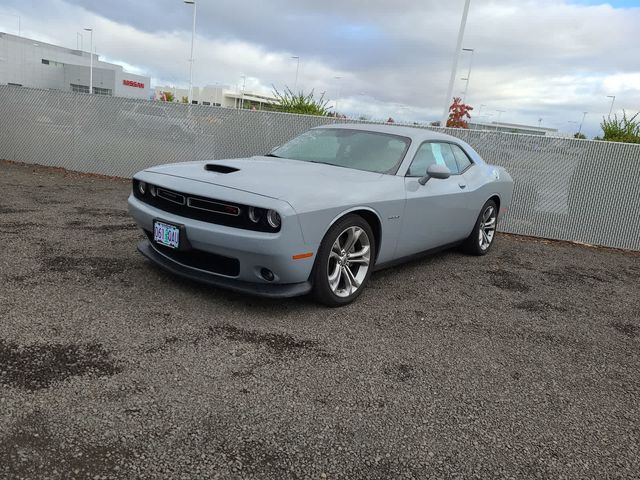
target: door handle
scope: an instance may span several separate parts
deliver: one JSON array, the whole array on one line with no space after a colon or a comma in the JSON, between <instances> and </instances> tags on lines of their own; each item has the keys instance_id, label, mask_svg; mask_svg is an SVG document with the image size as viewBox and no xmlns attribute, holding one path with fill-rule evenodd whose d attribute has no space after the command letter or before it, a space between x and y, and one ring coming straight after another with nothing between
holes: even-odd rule
<instances>
[{"instance_id":1,"label":"door handle","mask_svg":"<svg viewBox=\"0 0 640 480\"><path fill-rule=\"evenodd\" d=\"M467 185L465 183L461 182L458 183L458 184L461 189L467 188L466 187Z\"/></svg>"}]
</instances>

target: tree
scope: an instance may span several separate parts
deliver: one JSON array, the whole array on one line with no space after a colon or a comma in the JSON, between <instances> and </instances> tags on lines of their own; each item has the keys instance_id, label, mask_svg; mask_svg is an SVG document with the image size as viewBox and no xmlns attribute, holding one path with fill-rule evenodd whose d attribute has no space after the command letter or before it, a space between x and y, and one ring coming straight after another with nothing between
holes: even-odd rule
<instances>
[{"instance_id":1,"label":"tree","mask_svg":"<svg viewBox=\"0 0 640 480\"><path fill-rule=\"evenodd\" d=\"M630 118L628 118L626 112L624 111L621 119L618 119L617 115L603 119L601 126L604 134L603 137L596 137L595 140L602 140L614 142L636 143L640 144L640 120L636 121L636 119L640 113L640 112L637 113Z\"/></svg>"},{"instance_id":2,"label":"tree","mask_svg":"<svg viewBox=\"0 0 640 480\"><path fill-rule=\"evenodd\" d=\"M468 124L465 118L471 118L470 113L468 113L474 109L470 106L463 103L460 97L454 97L453 102L449 109L449 117L446 126L453 128L461 128L468 129Z\"/></svg>"},{"instance_id":3,"label":"tree","mask_svg":"<svg viewBox=\"0 0 640 480\"><path fill-rule=\"evenodd\" d=\"M578 132L574 134L574 138L579 139L586 139L586 136L583 134L579 132Z\"/></svg>"},{"instance_id":4,"label":"tree","mask_svg":"<svg viewBox=\"0 0 640 480\"><path fill-rule=\"evenodd\" d=\"M181 103L186 104L188 103L188 97L186 96L182 96L181 99Z\"/></svg>"},{"instance_id":5,"label":"tree","mask_svg":"<svg viewBox=\"0 0 640 480\"><path fill-rule=\"evenodd\" d=\"M160 100L166 102L174 102L175 98L174 94L171 92L167 91L163 91L160 95Z\"/></svg>"},{"instance_id":6,"label":"tree","mask_svg":"<svg viewBox=\"0 0 640 480\"><path fill-rule=\"evenodd\" d=\"M330 112L327 105L329 101L324 99L324 94L321 95L319 99L315 98L314 90L305 95L303 90L296 94L290 88L286 87L282 93L273 86L273 92L278 101L273 107L274 110L282 112L300 114L324 116L328 116Z\"/></svg>"}]
</instances>

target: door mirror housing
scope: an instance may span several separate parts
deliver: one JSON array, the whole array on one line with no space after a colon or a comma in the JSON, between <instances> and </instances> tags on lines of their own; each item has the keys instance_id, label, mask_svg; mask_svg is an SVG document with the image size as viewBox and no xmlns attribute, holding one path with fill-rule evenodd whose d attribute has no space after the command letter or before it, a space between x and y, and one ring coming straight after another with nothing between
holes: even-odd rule
<instances>
[{"instance_id":1,"label":"door mirror housing","mask_svg":"<svg viewBox=\"0 0 640 480\"><path fill-rule=\"evenodd\" d=\"M446 179L451 176L451 172L448 167L444 165L432 164L427 169L426 175L420 178L419 183L424 186L430 178L441 179Z\"/></svg>"}]
</instances>

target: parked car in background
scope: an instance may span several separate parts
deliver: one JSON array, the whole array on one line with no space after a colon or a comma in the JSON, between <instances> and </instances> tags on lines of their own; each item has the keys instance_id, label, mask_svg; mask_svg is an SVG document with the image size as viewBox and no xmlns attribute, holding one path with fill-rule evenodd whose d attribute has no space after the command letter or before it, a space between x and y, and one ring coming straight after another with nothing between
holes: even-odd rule
<instances>
[{"instance_id":1,"label":"parked car in background","mask_svg":"<svg viewBox=\"0 0 640 480\"><path fill-rule=\"evenodd\" d=\"M120 113L121 117L121 122L126 131L130 133L134 133L145 132L146 134L155 135L175 141L187 141L193 139L195 132L193 126L193 122L188 118L186 105L184 109L174 108L168 108L163 106L161 102L140 102L136 103L131 103L127 109L123 109Z\"/></svg>"},{"instance_id":2,"label":"parked car in background","mask_svg":"<svg viewBox=\"0 0 640 480\"><path fill-rule=\"evenodd\" d=\"M418 128L384 125L333 125L314 128L264 156L238 159L180 163L149 168L134 175L129 211L148 238L137 246L143 255L172 274L243 292L272 297L288 297L312 293L321 302L330 306L347 305L361 294L373 271L432 251L460 244L472 255L486 255L494 244L497 221L510 205L514 181L503 168L486 164L468 144L454 137Z\"/></svg>"}]
</instances>

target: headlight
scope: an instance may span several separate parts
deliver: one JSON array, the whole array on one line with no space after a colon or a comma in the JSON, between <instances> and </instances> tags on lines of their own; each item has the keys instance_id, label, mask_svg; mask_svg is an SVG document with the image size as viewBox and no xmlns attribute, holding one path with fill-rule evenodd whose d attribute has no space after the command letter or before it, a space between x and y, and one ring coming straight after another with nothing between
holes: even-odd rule
<instances>
[{"instance_id":1,"label":"headlight","mask_svg":"<svg viewBox=\"0 0 640 480\"><path fill-rule=\"evenodd\" d=\"M280 227L281 222L281 218L279 214L275 211L273 210L268 210L267 213L267 220L269 224L272 228L277 229Z\"/></svg>"},{"instance_id":2,"label":"headlight","mask_svg":"<svg viewBox=\"0 0 640 480\"><path fill-rule=\"evenodd\" d=\"M156 197L156 193L157 194L155 186L151 185L148 186L149 190L149 194L150 193L152 197Z\"/></svg>"},{"instance_id":3,"label":"headlight","mask_svg":"<svg viewBox=\"0 0 640 480\"><path fill-rule=\"evenodd\" d=\"M259 208L253 207L249 207L248 212L249 219L254 223L258 223L262 217L263 215L263 210Z\"/></svg>"},{"instance_id":4,"label":"headlight","mask_svg":"<svg viewBox=\"0 0 640 480\"><path fill-rule=\"evenodd\" d=\"M147 186L145 182L140 181L138 184L138 189L140 193L140 194L145 195L146 193L146 188Z\"/></svg>"}]
</instances>

